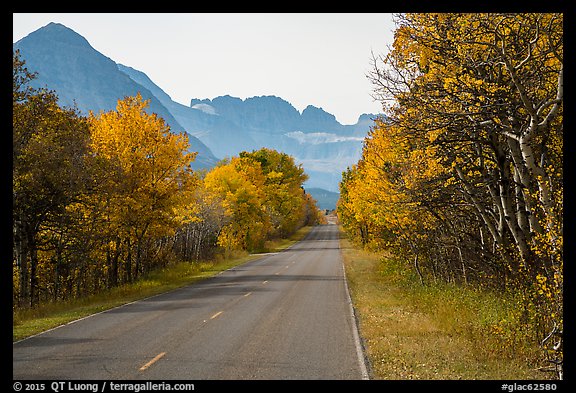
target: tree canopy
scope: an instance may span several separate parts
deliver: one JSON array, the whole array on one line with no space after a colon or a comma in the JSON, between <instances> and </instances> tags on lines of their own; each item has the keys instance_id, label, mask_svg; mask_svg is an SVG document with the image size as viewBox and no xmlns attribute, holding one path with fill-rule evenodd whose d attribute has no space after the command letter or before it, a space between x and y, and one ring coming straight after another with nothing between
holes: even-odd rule
<instances>
[{"instance_id":1,"label":"tree canopy","mask_svg":"<svg viewBox=\"0 0 576 393\"><path fill-rule=\"evenodd\" d=\"M389 245L396 254L408 257L423 282L434 279L507 288L524 288L532 317L541 322L538 336L541 341L554 327L562 326L563 239L563 15L559 14L418 13L397 15L394 43L387 55L373 56L372 71L367 75L373 85L373 94L382 104L386 116L375 123L365 142L361 161L344 173L338 210L341 221L350 234L364 244L379 247Z\"/></svg>"}]
</instances>

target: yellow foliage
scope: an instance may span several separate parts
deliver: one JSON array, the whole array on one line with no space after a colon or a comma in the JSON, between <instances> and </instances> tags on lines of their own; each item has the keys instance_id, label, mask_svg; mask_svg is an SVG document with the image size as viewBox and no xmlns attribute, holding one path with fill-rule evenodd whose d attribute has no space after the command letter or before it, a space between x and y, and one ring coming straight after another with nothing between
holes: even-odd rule
<instances>
[{"instance_id":1,"label":"yellow foliage","mask_svg":"<svg viewBox=\"0 0 576 393\"><path fill-rule=\"evenodd\" d=\"M545 327L559 326L562 310L563 223L562 219L563 171L563 14L408 13L397 15L397 27L391 52L382 59L383 66L371 74L376 96L382 97L387 121L377 121L365 141L361 160L344 174L338 211L344 227L364 244L395 243L395 253L413 256L416 271L423 280L422 272L452 280L459 276L467 284L471 274L498 279L501 286L520 286L526 290L526 302L532 302L529 315ZM500 269L506 273L492 274Z\"/></svg>"},{"instance_id":2,"label":"yellow foliage","mask_svg":"<svg viewBox=\"0 0 576 393\"><path fill-rule=\"evenodd\" d=\"M188 218L187 210L195 208L191 204L191 192L197 184L189 165L197 154L188 152L189 143L186 134L174 134L162 119L153 114L147 114L145 110L150 104L139 95L119 100L116 110L101 113L97 115L91 113L88 119L91 130L91 146L95 156L107 160L109 170L106 186L102 191L108 195L107 207L112 226L124 232L126 236L143 237L146 233L153 232L158 236L170 234Z\"/></svg>"}]
</instances>

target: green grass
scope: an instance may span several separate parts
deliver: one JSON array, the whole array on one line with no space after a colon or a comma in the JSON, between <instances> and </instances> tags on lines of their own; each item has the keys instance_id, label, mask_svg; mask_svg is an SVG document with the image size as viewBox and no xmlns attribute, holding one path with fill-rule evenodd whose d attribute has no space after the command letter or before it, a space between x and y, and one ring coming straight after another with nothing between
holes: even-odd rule
<instances>
[{"instance_id":1,"label":"green grass","mask_svg":"<svg viewBox=\"0 0 576 393\"><path fill-rule=\"evenodd\" d=\"M249 254L245 252L236 252L228 258L217 257L213 260L202 262L180 262L150 273L133 283L120 286L89 297L62 302L41 305L33 309L16 309L13 314L13 342L93 314L107 310L127 303L176 289L215 275L220 272L261 257L259 254ZM282 250L301 240L313 227L304 227L288 238L269 241L261 252L274 252Z\"/></svg>"},{"instance_id":2,"label":"green grass","mask_svg":"<svg viewBox=\"0 0 576 393\"><path fill-rule=\"evenodd\" d=\"M539 349L528 337L529 333L518 320L521 314L518 301L512 296L460 286L444 284L429 284L423 287L411 269L385 253L373 253L357 249L345 238L341 238L341 244L351 295L359 320L360 333L364 340L373 379L402 379L451 380L464 379L507 380L544 379L552 376L536 370L535 360Z\"/></svg>"}]
</instances>

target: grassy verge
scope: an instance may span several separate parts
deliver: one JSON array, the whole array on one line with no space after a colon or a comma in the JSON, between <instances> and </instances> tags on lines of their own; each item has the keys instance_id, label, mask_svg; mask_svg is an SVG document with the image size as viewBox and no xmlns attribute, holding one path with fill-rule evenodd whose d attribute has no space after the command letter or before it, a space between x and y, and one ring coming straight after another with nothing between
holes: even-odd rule
<instances>
[{"instance_id":1,"label":"grassy verge","mask_svg":"<svg viewBox=\"0 0 576 393\"><path fill-rule=\"evenodd\" d=\"M136 282L120 286L86 298L42 305L33 309L17 310L13 312L13 341L17 341L30 336L90 315L116 307L134 301L152 296L182 287L215 275L220 272L258 258L259 254L250 254L243 252L238 252L226 259L218 257L213 260L201 262L181 262L153 272L143 277ZM289 238L274 240L267 242L265 252L281 251L305 237L312 227L303 227Z\"/></svg>"},{"instance_id":2,"label":"grassy verge","mask_svg":"<svg viewBox=\"0 0 576 393\"><path fill-rule=\"evenodd\" d=\"M353 247L346 238L341 238L341 245L352 299L359 319L360 333L364 340L373 379L411 379L440 380L473 379L498 380L504 379L515 380L545 379L549 376L537 370L530 363L538 349L523 340L516 329L512 332L518 337L505 336L505 322L518 314L517 303L503 295L464 287L431 284L423 287L412 272L387 255L367 252Z\"/></svg>"}]
</instances>

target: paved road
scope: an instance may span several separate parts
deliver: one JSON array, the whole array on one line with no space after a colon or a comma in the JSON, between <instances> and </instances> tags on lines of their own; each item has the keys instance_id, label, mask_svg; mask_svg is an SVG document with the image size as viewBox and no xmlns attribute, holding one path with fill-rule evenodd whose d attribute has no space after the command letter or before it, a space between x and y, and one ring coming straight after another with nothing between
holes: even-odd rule
<instances>
[{"instance_id":1,"label":"paved road","mask_svg":"<svg viewBox=\"0 0 576 393\"><path fill-rule=\"evenodd\" d=\"M101 313L13 344L13 379L67 379L154 380L179 379L184 380L225 379L365 379L366 374L351 311L337 236L337 225L316 226L305 239L283 252L268 255L193 285Z\"/></svg>"}]
</instances>

